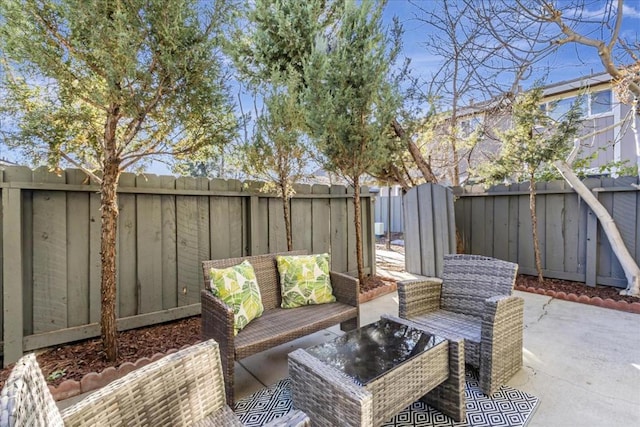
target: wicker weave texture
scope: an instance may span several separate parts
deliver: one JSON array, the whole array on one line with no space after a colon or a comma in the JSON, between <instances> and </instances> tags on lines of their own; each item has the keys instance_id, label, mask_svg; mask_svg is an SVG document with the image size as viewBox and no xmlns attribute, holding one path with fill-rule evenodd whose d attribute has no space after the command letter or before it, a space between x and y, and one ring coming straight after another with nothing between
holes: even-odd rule
<instances>
[{"instance_id":1,"label":"wicker weave texture","mask_svg":"<svg viewBox=\"0 0 640 427\"><path fill-rule=\"evenodd\" d=\"M357 279L340 273L330 272L332 289L337 301L330 304L312 305L289 309L280 309L281 291L276 261L276 255L299 255L306 254L306 250L228 259L203 261L202 265L206 289L201 292L202 312L202 339L214 339L219 343L226 388L228 406L234 406L234 365L235 361L292 340L340 323L343 330L349 330L359 326L359 285ZM209 272L211 268L224 268L239 264L246 260L250 261L254 268L265 310L261 317L253 320L235 337L233 331L233 311L209 291Z\"/></svg>"},{"instance_id":2,"label":"wicker weave texture","mask_svg":"<svg viewBox=\"0 0 640 427\"><path fill-rule=\"evenodd\" d=\"M217 342L211 340L187 348L169 355L132 372L113 382L60 413L43 377L34 354L26 355L18 361L1 393L0 426L32 427L83 426L196 426L243 426L226 403L223 379ZM309 419L304 413L296 410L273 421L269 426L309 426Z\"/></svg>"},{"instance_id":3,"label":"wicker weave texture","mask_svg":"<svg viewBox=\"0 0 640 427\"><path fill-rule=\"evenodd\" d=\"M22 357L15 365L0 395L0 426L19 427L27 426L40 427L56 427L64 425L62 417L50 392L37 362L35 354L31 353Z\"/></svg>"},{"instance_id":4,"label":"wicker weave texture","mask_svg":"<svg viewBox=\"0 0 640 427\"><path fill-rule=\"evenodd\" d=\"M444 382L449 378L449 343L446 341L419 355L368 384L364 386L357 385L352 378L332 367L325 364L302 349L297 350L289 354L289 372L292 382L292 398L295 406L306 413L314 426L374 426L382 424L404 408ZM462 406L464 406L464 392L462 388ZM455 365L463 363L458 360ZM464 368L461 375L464 379ZM450 397L450 393L444 397Z\"/></svg>"},{"instance_id":5,"label":"wicker weave texture","mask_svg":"<svg viewBox=\"0 0 640 427\"><path fill-rule=\"evenodd\" d=\"M444 259L444 274L442 286L431 280L398 282L399 316L411 320L422 328L447 338L464 338L465 342L464 350L466 362L478 368L480 373L480 386L484 393L490 395L515 374L522 366L523 306L523 299L511 295L517 272L517 264L482 256L466 255L447 255Z\"/></svg>"}]
</instances>

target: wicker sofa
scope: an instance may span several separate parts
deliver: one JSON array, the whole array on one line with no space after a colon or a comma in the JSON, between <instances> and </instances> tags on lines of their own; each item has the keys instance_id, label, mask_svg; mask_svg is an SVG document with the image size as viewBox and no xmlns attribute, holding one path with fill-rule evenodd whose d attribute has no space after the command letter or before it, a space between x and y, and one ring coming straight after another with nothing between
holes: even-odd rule
<instances>
[{"instance_id":1,"label":"wicker sofa","mask_svg":"<svg viewBox=\"0 0 640 427\"><path fill-rule=\"evenodd\" d=\"M91 394L79 402L59 412L39 367L34 352L23 357L16 363L2 391L0 399L0 425L21 427L98 426L243 426L226 404L218 344L211 340L184 349L164 357L132 372ZM270 426L310 426L309 418L303 412L295 410L271 421Z\"/></svg>"},{"instance_id":2,"label":"wicker sofa","mask_svg":"<svg viewBox=\"0 0 640 427\"><path fill-rule=\"evenodd\" d=\"M465 362L479 370L480 387L484 393L490 396L523 366L523 322L524 300L512 294L518 268L517 264L489 257L474 255L445 255L442 279L428 278L398 282L399 316L433 333L448 338L463 338L465 342Z\"/></svg>"},{"instance_id":3,"label":"wicker sofa","mask_svg":"<svg viewBox=\"0 0 640 427\"><path fill-rule=\"evenodd\" d=\"M238 360L295 339L338 324L346 331L359 327L359 283L357 279L341 273L330 272L330 278L336 302L285 309L281 308L281 298L280 281L276 263L276 255L304 255L307 251L294 251L281 253L217 260L209 260L202 263L205 287L201 293L202 311L202 340L213 338L219 343L227 396L227 403L232 407L234 402L234 362ZM210 268L225 268L239 264L247 259L254 268L264 308L264 314L251 322L234 337L234 315L233 310L210 292Z\"/></svg>"}]
</instances>

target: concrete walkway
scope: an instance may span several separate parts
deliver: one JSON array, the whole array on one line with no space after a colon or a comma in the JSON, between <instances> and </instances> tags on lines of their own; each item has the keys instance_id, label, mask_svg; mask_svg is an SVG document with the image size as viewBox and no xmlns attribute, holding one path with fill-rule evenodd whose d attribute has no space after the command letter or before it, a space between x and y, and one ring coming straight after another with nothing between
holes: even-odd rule
<instances>
[{"instance_id":1,"label":"concrete walkway","mask_svg":"<svg viewBox=\"0 0 640 427\"><path fill-rule=\"evenodd\" d=\"M545 296L515 291L525 300L524 367L508 382L510 386L537 396L540 403L528 426L532 427L575 426L587 427L616 426L640 426L640 315L555 299ZM236 381L235 390L237 398L246 396L287 376L287 354L295 349L308 347L329 340L342 333L337 326L241 360L236 366ZM360 305L361 324L373 323L384 313L398 314L398 294L394 292ZM402 278L412 277L406 273L379 271L379 274Z\"/></svg>"}]
</instances>

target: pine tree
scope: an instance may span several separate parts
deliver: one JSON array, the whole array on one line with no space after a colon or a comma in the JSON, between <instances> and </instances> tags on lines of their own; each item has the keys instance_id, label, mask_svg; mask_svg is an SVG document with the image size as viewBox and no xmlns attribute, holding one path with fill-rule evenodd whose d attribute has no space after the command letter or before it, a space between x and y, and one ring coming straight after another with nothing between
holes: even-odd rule
<instances>
[{"instance_id":1,"label":"pine tree","mask_svg":"<svg viewBox=\"0 0 640 427\"><path fill-rule=\"evenodd\" d=\"M208 146L225 144L235 131L236 123L225 85L222 59L218 43L231 10L230 2L216 1L210 10L199 10L195 0L123 0L101 1L71 0L1 0L0 5L0 49L5 54L1 90L5 98L0 113L16 126L4 132L6 145L25 150L37 163L46 158L53 169L64 163L80 167L100 185L101 201L101 334L108 360L117 359L117 344L115 316L116 278L116 231L118 217L117 188L121 173L148 157L162 155L185 156Z\"/></svg>"},{"instance_id":2,"label":"pine tree","mask_svg":"<svg viewBox=\"0 0 640 427\"><path fill-rule=\"evenodd\" d=\"M347 2L338 22L335 34L317 40L312 56L305 69L305 99L308 126L319 150L322 154L325 168L342 176L354 189L354 220L356 232L356 249L359 280L364 281L360 196L360 180L368 170L388 157L388 128L400 104L397 88L391 82L390 71L399 51L399 28L396 21L391 36L382 28L382 13L385 2L376 3L366 0L361 2Z\"/></svg>"}]
</instances>

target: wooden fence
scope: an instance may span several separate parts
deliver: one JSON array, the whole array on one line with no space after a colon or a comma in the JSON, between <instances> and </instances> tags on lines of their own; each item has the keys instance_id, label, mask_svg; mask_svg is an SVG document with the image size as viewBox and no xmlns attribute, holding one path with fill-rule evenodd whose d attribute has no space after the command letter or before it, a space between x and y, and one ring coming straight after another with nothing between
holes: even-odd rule
<instances>
[{"instance_id":1,"label":"wooden fence","mask_svg":"<svg viewBox=\"0 0 640 427\"><path fill-rule=\"evenodd\" d=\"M443 264L443 254L456 253L456 245L453 194L450 189L436 184L423 184L409 190L403 197L405 229L404 233L405 247L405 267L408 272L419 275L441 277Z\"/></svg>"},{"instance_id":2,"label":"wooden fence","mask_svg":"<svg viewBox=\"0 0 640 427\"><path fill-rule=\"evenodd\" d=\"M624 273L595 215L574 191L563 180L537 184L536 208L543 273L545 277L584 282L591 287L600 284L624 288L627 284ZM485 191L481 186L460 188L455 189L456 196L455 211L456 225L464 252L491 256L519 263L519 273L536 275L529 204L528 183L509 185L499 185ZM640 263L640 190L631 184L638 184L637 177L616 178L592 178L583 180L613 217L628 249L636 261Z\"/></svg>"},{"instance_id":3,"label":"wooden fence","mask_svg":"<svg viewBox=\"0 0 640 427\"><path fill-rule=\"evenodd\" d=\"M118 193L120 213L117 240L118 287L117 292L118 330L124 330L200 314L200 291L203 287L201 261L287 250L282 204L279 198L259 191L260 183L165 176L122 174ZM5 366L20 357L23 352L92 337L99 336L100 302L100 198L98 186L89 184L85 174L78 170L67 170L58 176L43 168L34 170L21 167L7 167L0 171L1 205L0 226L0 274L2 345ZM294 249L306 249L311 253L331 252L332 270L351 273L357 269L353 215L353 191L341 186L297 185L295 197L290 201ZM361 192L365 267L375 274L375 255L373 229L373 208L368 188Z\"/></svg>"}]
</instances>

